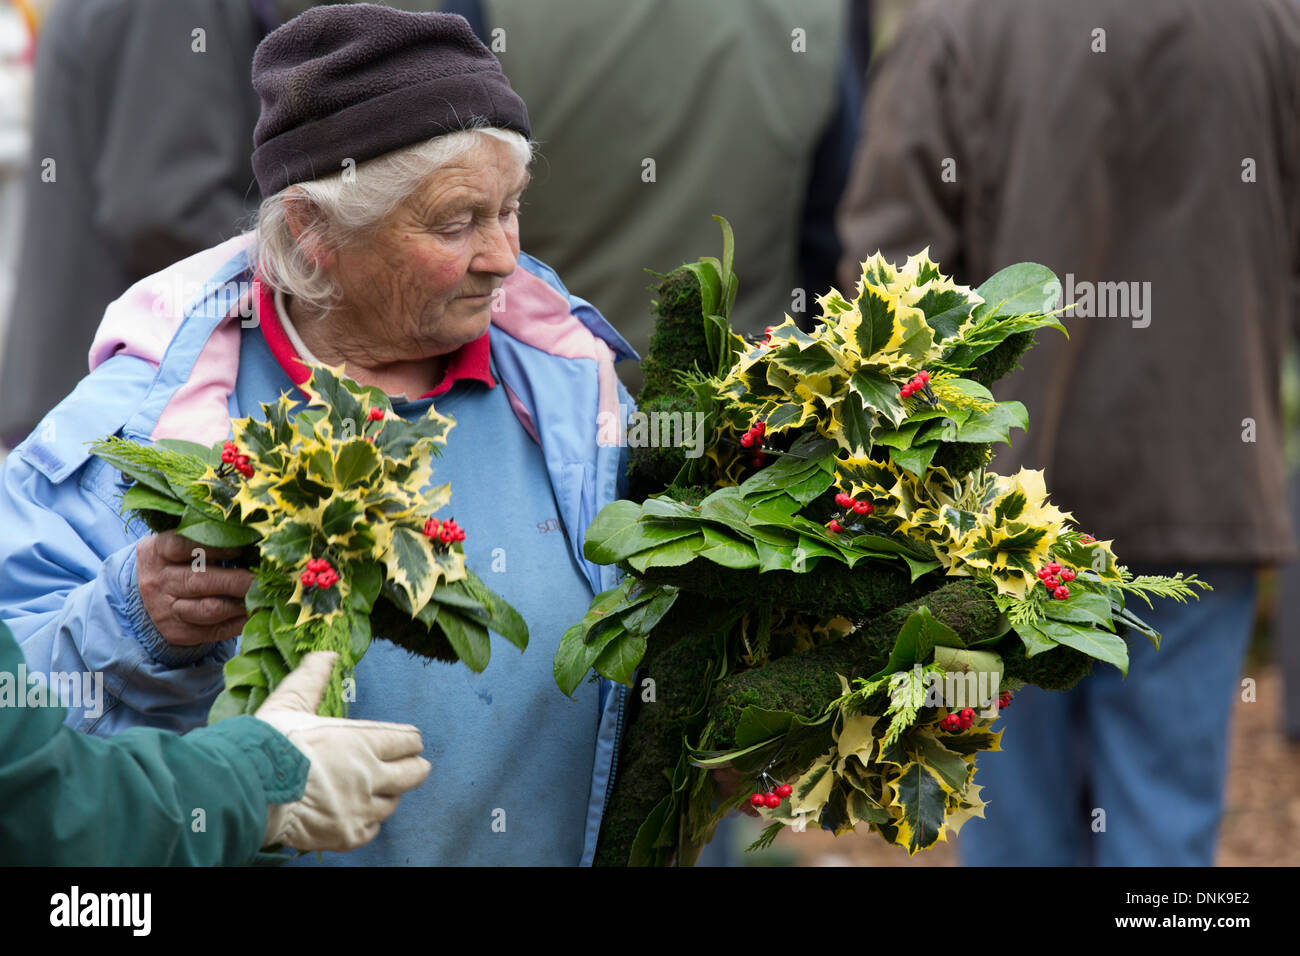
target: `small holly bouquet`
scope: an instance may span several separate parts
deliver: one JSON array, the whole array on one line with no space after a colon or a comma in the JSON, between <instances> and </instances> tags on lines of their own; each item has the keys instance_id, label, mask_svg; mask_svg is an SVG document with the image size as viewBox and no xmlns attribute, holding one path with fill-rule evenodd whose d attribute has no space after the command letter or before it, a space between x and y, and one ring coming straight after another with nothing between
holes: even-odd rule
<instances>
[{"instance_id":1,"label":"small holly bouquet","mask_svg":"<svg viewBox=\"0 0 1300 956\"><path fill-rule=\"evenodd\" d=\"M203 547L243 547L256 579L245 598L248 615L238 653L225 664L225 688L210 711L209 722L255 710L307 651L338 651L339 661L319 713L341 717L346 709L342 685L376 634L427 658L463 662L480 672L490 660L489 630L524 650L529 636L521 616L467 568L461 544L466 536L454 520L432 517L450 501L450 485L432 485L432 463L455 421L430 409L410 422L394 414L382 390L362 386L342 376L342 370L317 367L305 387L310 402L299 412L288 395L262 407L265 420L249 417L232 421L233 438L211 447L167 438L149 446L114 437L97 442L91 450L135 481L122 498L122 512L138 515L152 531L174 530Z\"/></svg>"},{"instance_id":2,"label":"small holly bouquet","mask_svg":"<svg viewBox=\"0 0 1300 956\"><path fill-rule=\"evenodd\" d=\"M564 634L555 661L555 677L567 694L591 671L636 687L596 862L641 865L692 862L724 814L746 801L771 823L755 846L765 846L784 826L872 830L912 854L948 837L984 808L974 776L977 753L999 749L996 715L1021 685L1069 688L1099 660L1127 672L1129 634L1161 639L1132 609L1130 597L1188 600L1205 584L1192 577L1135 577L1117 562L1109 544L1080 531L1049 501L1042 471L1002 477L987 470L992 445L1028 423L1024 405L996 401L987 387L1013 367L1041 328L1063 329L1052 310L1060 284L1048 269L1028 262L1011 266L974 289L954 283L922 252L897 269L877 254L866 262L852 298L833 290L819 299L821 321L808 333L789 318L755 342L733 333L726 317L736 291L730 232L724 221L724 256L684 266L663 279L638 414L695 416L703 429L703 454L688 458L683 448L631 448L631 498L606 506L587 530L585 556L625 570L620 585L595 597L587 615ZM726 767L753 783L750 789L722 799L710 771Z\"/></svg>"}]
</instances>

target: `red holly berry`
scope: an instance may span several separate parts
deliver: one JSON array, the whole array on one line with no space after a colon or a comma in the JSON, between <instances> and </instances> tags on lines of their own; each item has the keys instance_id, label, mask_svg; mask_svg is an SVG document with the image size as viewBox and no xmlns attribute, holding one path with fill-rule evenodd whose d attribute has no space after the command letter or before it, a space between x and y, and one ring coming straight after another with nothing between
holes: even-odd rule
<instances>
[{"instance_id":1,"label":"red holly berry","mask_svg":"<svg viewBox=\"0 0 1300 956\"><path fill-rule=\"evenodd\" d=\"M750 805L756 808L766 805L766 797L764 794L755 792L750 798Z\"/></svg>"},{"instance_id":2,"label":"red holly berry","mask_svg":"<svg viewBox=\"0 0 1300 956\"><path fill-rule=\"evenodd\" d=\"M1046 567L1041 567L1037 572L1037 577L1041 580L1045 580L1050 574Z\"/></svg>"},{"instance_id":3,"label":"red holly berry","mask_svg":"<svg viewBox=\"0 0 1300 956\"><path fill-rule=\"evenodd\" d=\"M1055 575L1049 574L1047 577L1043 578L1043 582L1049 590L1053 590L1060 586L1060 580Z\"/></svg>"},{"instance_id":4,"label":"red holly berry","mask_svg":"<svg viewBox=\"0 0 1300 956\"><path fill-rule=\"evenodd\" d=\"M439 519L430 517L425 523L423 533L428 537L432 538L438 535L440 524Z\"/></svg>"},{"instance_id":5,"label":"red holly berry","mask_svg":"<svg viewBox=\"0 0 1300 956\"><path fill-rule=\"evenodd\" d=\"M761 419L756 421L751 430L758 436L761 437L765 435L766 429L766 421Z\"/></svg>"},{"instance_id":6,"label":"red holly berry","mask_svg":"<svg viewBox=\"0 0 1300 956\"><path fill-rule=\"evenodd\" d=\"M1080 535L1080 540L1085 543L1095 543L1096 539L1091 535L1086 533Z\"/></svg>"},{"instance_id":7,"label":"red holly berry","mask_svg":"<svg viewBox=\"0 0 1300 956\"><path fill-rule=\"evenodd\" d=\"M1061 571L1059 576L1062 581L1069 582L1075 579L1076 573L1072 568L1064 567Z\"/></svg>"},{"instance_id":8,"label":"red holly berry","mask_svg":"<svg viewBox=\"0 0 1300 956\"><path fill-rule=\"evenodd\" d=\"M338 582L339 576L334 570L330 569L323 572L317 576L317 586L321 588L328 589Z\"/></svg>"},{"instance_id":9,"label":"red holly berry","mask_svg":"<svg viewBox=\"0 0 1300 956\"><path fill-rule=\"evenodd\" d=\"M959 714L962 720L973 719L974 713L972 708L967 707L962 709Z\"/></svg>"},{"instance_id":10,"label":"red holly berry","mask_svg":"<svg viewBox=\"0 0 1300 956\"><path fill-rule=\"evenodd\" d=\"M749 448L753 446L754 442L754 437L751 433L747 432L741 436L740 441L741 446L745 448Z\"/></svg>"},{"instance_id":11,"label":"red holly berry","mask_svg":"<svg viewBox=\"0 0 1300 956\"><path fill-rule=\"evenodd\" d=\"M781 784L775 791L780 798L784 799L790 797L793 791L793 787L788 784Z\"/></svg>"},{"instance_id":12,"label":"red holly berry","mask_svg":"<svg viewBox=\"0 0 1300 956\"><path fill-rule=\"evenodd\" d=\"M836 520L832 518L826 525L829 531L836 534L842 533L845 527Z\"/></svg>"},{"instance_id":13,"label":"red holly berry","mask_svg":"<svg viewBox=\"0 0 1300 956\"><path fill-rule=\"evenodd\" d=\"M240 473L242 475L247 478L251 478L254 474L254 469L250 464L246 463L241 465L237 462L235 466Z\"/></svg>"},{"instance_id":14,"label":"red holly berry","mask_svg":"<svg viewBox=\"0 0 1300 956\"><path fill-rule=\"evenodd\" d=\"M775 793L770 793L766 795L766 804L769 809L774 809L780 806L781 798Z\"/></svg>"},{"instance_id":15,"label":"red holly berry","mask_svg":"<svg viewBox=\"0 0 1300 956\"><path fill-rule=\"evenodd\" d=\"M300 580L304 588L309 588L315 586L317 582L317 574L312 570L304 570L300 576Z\"/></svg>"},{"instance_id":16,"label":"red holly berry","mask_svg":"<svg viewBox=\"0 0 1300 956\"><path fill-rule=\"evenodd\" d=\"M999 709L1004 709L1009 706L1012 698L1012 693L1008 691L1004 691L999 694Z\"/></svg>"},{"instance_id":17,"label":"red holly berry","mask_svg":"<svg viewBox=\"0 0 1300 956\"><path fill-rule=\"evenodd\" d=\"M916 374L915 379L919 381L923 385L928 384L930 377L930 372L923 370Z\"/></svg>"},{"instance_id":18,"label":"red holly berry","mask_svg":"<svg viewBox=\"0 0 1300 956\"><path fill-rule=\"evenodd\" d=\"M835 501L836 505L842 508L846 508L851 506L853 502L852 497L845 493L840 492L835 495Z\"/></svg>"},{"instance_id":19,"label":"red holly berry","mask_svg":"<svg viewBox=\"0 0 1300 956\"><path fill-rule=\"evenodd\" d=\"M905 399L913 395L914 389L910 382L900 389L900 397Z\"/></svg>"},{"instance_id":20,"label":"red holly berry","mask_svg":"<svg viewBox=\"0 0 1300 956\"><path fill-rule=\"evenodd\" d=\"M221 452L221 462L228 464L234 463L236 456L236 452L228 447Z\"/></svg>"},{"instance_id":21,"label":"red holly berry","mask_svg":"<svg viewBox=\"0 0 1300 956\"><path fill-rule=\"evenodd\" d=\"M1053 597L1058 600L1064 600L1068 599L1070 593L1068 587L1062 585L1053 590Z\"/></svg>"},{"instance_id":22,"label":"red holly berry","mask_svg":"<svg viewBox=\"0 0 1300 956\"><path fill-rule=\"evenodd\" d=\"M1046 565L1046 566L1050 573L1054 575L1058 574L1061 571L1062 567L1058 562L1053 561Z\"/></svg>"},{"instance_id":23,"label":"red holly berry","mask_svg":"<svg viewBox=\"0 0 1300 956\"><path fill-rule=\"evenodd\" d=\"M383 409L378 407L372 407L368 413L370 421L379 421L385 417L385 413Z\"/></svg>"},{"instance_id":24,"label":"red holly berry","mask_svg":"<svg viewBox=\"0 0 1300 956\"><path fill-rule=\"evenodd\" d=\"M855 501L852 506L855 513L859 515L868 515L874 512L874 504L864 501Z\"/></svg>"},{"instance_id":25,"label":"red holly berry","mask_svg":"<svg viewBox=\"0 0 1300 956\"><path fill-rule=\"evenodd\" d=\"M965 730L970 729L973 723L973 719L962 717L959 722L959 726L961 730Z\"/></svg>"}]
</instances>

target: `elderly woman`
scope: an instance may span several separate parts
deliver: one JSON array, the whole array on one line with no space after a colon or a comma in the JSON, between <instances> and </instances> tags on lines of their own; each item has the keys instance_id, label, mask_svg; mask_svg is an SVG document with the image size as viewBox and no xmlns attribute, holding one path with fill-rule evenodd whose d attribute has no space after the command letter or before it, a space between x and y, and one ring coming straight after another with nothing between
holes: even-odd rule
<instances>
[{"instance_id":1,"label":"elderly woman","mask_svg":"<svg viewBox=\"0 0 1300 956\"><path fill-rule=\"evenodd\" d=\"M219 565L228 555L209 549L199 572L192 543L174 533L151 535L117 515L123 486L117 473L87 453L86 442L113 433L135 439L184 438L209 443L227 436L230 416L250 415L307 380L306 361L342 365L355 381L384 389L401 415L420 414L431 402L458 422L436 467L437 480L450 482L469 561L526 618L533 640L523 657L500 652L481 676L459 665L424 665L387 642L375 643L358 668L351 717L401 719L421 728L437 782L409 795L372 845L345 858L360 863L571 863L590 860L610 777L624 695L610 684L587 684L571 702L554 687L551 661L560 636L612 574L582 560L581 535L598 510L617 495L621 449L598 433L627 405L612 364L632 351L589 304L569 295L551 270L520 252L517 219L530 159L528 114L494 59L460 18L351 3L312 9L270 34L257 50L252 80L263 102L252 161L264 199L256 229L144 279L110 307L91 350L91 372L7 460L0 475L0 605L33 670L103 673L108 697L99 714L70 701L70 724L103 737L140 724L183 732L203 723L242 625L249 572Z\"/></svg>"}]
</instances>

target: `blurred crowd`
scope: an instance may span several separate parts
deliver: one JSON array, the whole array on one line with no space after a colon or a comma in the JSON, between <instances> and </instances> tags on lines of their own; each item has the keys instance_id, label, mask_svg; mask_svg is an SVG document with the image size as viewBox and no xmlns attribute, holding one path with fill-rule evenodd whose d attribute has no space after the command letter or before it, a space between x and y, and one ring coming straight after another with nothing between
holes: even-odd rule
<instances>
[{"instance_id":1,"label":"blurred crowd","mask_svg":"<svg viewBox=\"0 0 1300 956\"><path fill-rule=\"evenodd\" d=\"M1294 482L1285 470L1283 368L1300 314L1300 0L936 0L395 0L387 6L464 15L527 105L539 154L520 220L521 248L552 267L644 354L650 336L650 276L716 250L715 213L731 221L741 286L732 322L754 333L788 315L812 322L818 296L834 285L851 293L860 261L878 249L898 260L925 247L946 272L971 286L1017 260L1041 261L1062 277L1075 308L1068 339L1050 331L996 392L1027 404L1032 429L992 464L999 472L1045 467L1053 499L1138 573L1195 572L1215 587L1195 605L1158 607L1149 621L1166 635L1162 651L1134 645L1130 677L1100 671L1070 693L1023 692L1006 715L1004 751L980 759L980 780L994 796L985 821L963 829L959 850L968 865L1212 864L1222 805L1231 704L1238 699L1263 569L1277 569L1276 653L1286 675L1286 732L1300 741L1300 613L1295 610ZM313 5L305 0L8 0L0 5L0 443L14 448L86 374L86 354L106 307L137 280L244 231L261 201L249 156L260 103L248 80L253 52L266 33ZM627 362L619 372L634 395L640 376Z\"/></svg>"}]
</instances>

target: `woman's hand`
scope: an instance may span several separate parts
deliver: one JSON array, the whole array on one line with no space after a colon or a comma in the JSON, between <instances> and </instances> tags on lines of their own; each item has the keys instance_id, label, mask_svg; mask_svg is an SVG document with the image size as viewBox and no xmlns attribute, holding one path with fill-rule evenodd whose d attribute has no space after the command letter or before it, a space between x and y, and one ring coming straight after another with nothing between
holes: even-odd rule
<instances>
[{"instance_id":1,"label":"woman's hand","mask_svg":"<svg viewBox=\"0 0 1300 956\"><path fill-rule=\"evenodd\" d=\"M217 562L238 558L240 549L223 549L203 547L173 531L143 537L137 546L137 583L144 607L160 633L170 644L187 646L230 639L240 634L246 621L244 598L255 578L249 570L220 567Z\"/></svg>"}]
</instances>

